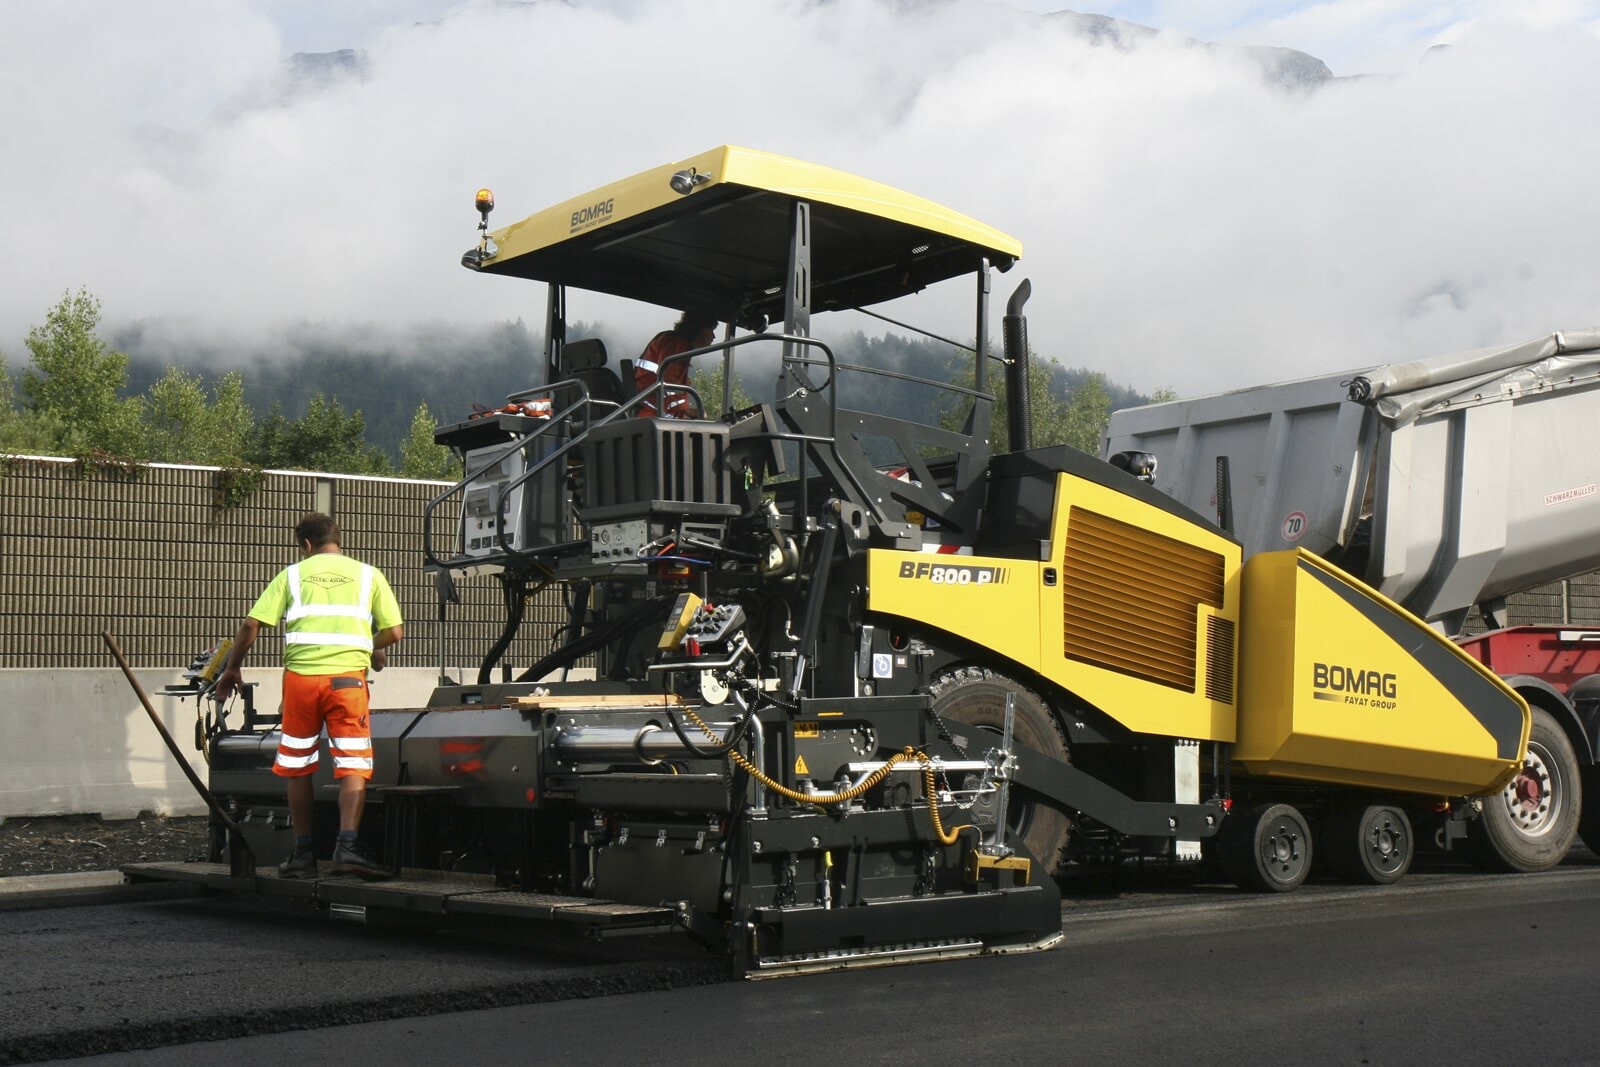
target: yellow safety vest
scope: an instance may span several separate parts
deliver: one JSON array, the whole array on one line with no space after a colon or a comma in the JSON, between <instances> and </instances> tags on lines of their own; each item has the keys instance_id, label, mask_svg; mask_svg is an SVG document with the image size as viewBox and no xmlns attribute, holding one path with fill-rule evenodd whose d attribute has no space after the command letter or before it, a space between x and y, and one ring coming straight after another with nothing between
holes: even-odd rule
<instances>
[{"instance_id":1,"label":"yellow safety vest","mask_svg":"<svg viewBox=\"0 0 1600 1067\"><path fill-rule=\"evenodd\" d=\"M287 568L287 588L290 604L284 616L285 646L306 645L335 646L358 649L370 656L373 649L372 630L373 624L372 603L373 567L360 563L359 582L344 581L339 583L318 586L320 593L307 600L302 585L299 562Z\"/></svg>"}]
</instances>

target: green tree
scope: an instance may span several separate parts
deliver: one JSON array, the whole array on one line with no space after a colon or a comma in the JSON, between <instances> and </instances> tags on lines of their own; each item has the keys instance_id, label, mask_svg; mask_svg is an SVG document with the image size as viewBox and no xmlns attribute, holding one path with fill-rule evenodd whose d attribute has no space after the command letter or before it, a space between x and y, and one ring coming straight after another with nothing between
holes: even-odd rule
<instances>
[{"instance_id":1,"label":"green tree","mask_svg":"<svg viewBox=\"0 0 1600 1067\"><path fill-rule=\"evenodd\" d=\"M82 288L76 294L69 292L47 313L45 323L30 330L26 340L33 366L23 372L20 382L24 411L33 416L36 428L50 427L56 437L54 450L77 454L92 450L126 454L128 442L138 440L138 410L118 394L126 386L127 356L109 349L96 335L102 313L98 299Z\"/></svg>"},{"instance_id":2,"label":"green tree","mask_svg":"<svg viewBox=\"0 0 1600 1067\"><path fill-rule=\"evenodd\" d=\"M1031 442L1034 447L1050 446L1068 443L1066 406L1054 387L1054 378L1051 365L1030 351L1029 372L1028 376L1031 424ZM992 438L1001 447L1009 448L1009 426L1008 383L1002 373L991 380L991 387L996 393L996 413Z\"/></svg>"},{"instance_id":3,"label":"green tree","mask_svg":"<svg viewBox=\"0 0 1600 1067\"><path fill-rule=\"evenodd\" d=\"M401 463L400 474L407 479L455 480L460 474L453 450L434 442L437 423L425 402L420 404L414 415L407 434L400 444Z\"/></svg>"},{"instance_id":4,"label":"green tree","mask_svg":"<svg viewBox=\"0 0 1600 1067\"><path fill-rule=\"evenodd\" d=\"M1089 374L1065 396L1057 385L1063 379L1054 363L1040 358L1030 348L1028 381L1032 447L1041 447L1065 444L1096 456L1110 417L1111 398L1103 374ZM996 451L1009 448L1008 384L1003 372L990 375L988 386L996 398L990 438ZM964 426L970 404L946 402L940 416L941 424L953 430ZM958 357L952 363L952 383L971 389L975 379L971 358Z\"/></svg>"},{"instance_id":5,"label":"green tree","mask_svg":"<svg viewBox=\"0 0 1600 1067\"><path fill-rule=\"evenodd\" d=\"M242 376L236 371L225 375L209 390L200 376L187 373L175 366L168 366L166 374L135 400L141 420L140 456L153 461L223 465L241 464L246 454L254 422L253 413L244 400Z\"/></svg>"},{"instance_id":6,"label":"green tree","mask_svg":"<svg viewBox=\"0 0 1600 1067\"><path fill-rule=\"evenodd\" d=\"M252 431L247 445L246 458L253 465L267 469L287 469L290 463L289 450L290 421L283 413L281 404L275 401L266 416L258 421Z\"/></svg>"},{"instance_id":7,"label":"green tree","mask_svg":"<svg viewBox=\"0 0 1600 1067\"><path fill-rule=\"evenodd\" d=\"M723 400L725 363L721 359L708 360L708 366L691 369L690 384L698 391L704 402L708 417L715 417ZM733 379L731 402L733 410L740 410L753 406L756 402L746 390L737 372Z\"/></svg>"},{"instance_id":8,"label":"green tree","mask_svg":"<svg viewBox=\"0 0 1600 1067\"><path fill-rule=\"evenodd\" d=\"M7 369L4 356L0 354L0 453L21 454L48 454L56 452L61 428L55 421L19 408L15 383Z\"/></svg>"},{"instance_id":9,"label":"green tree","mask_svg":"<svg viewBox=\"0 0 1600 1067\"><path fill-rule=\"evenodd\" d=\"M1028 380L1032 446L1039 447L1062 444L1071 444L1082 449L1080 434L1075 434L1070 406L1054 388L1055 377L1051 363L1041 359L1030 348ZM996 451L1009 449L1010 438L1007 383L1002 367L995 365L988 379L988 388L995 396L990 438ZM972 388L975 377L970 356L959 356L952 360L952 383L967 388ZM944 405L940 421L947 428L958 429L964 426L970 404L952 402Z\"/></svg>"},{"instance_id":10,"label":"green tree","mask_svg":"<svg viewBox=\"0 0 1600 1067\"><path fill-rule=\"evenodd\" d=\"M1084 381L1074 390L1065 407L1061 423L1060 442L1097 456L1109 421L1110 411L1110 399L1103 376L1096 374Z\"/></svg>"},{"instance_id":11,"label":"green tree","mask_svg":"<svg viewBox=\"0 0 1600 1067\"><path fill-rule=\"evenodd\" d=\"M295 420L288 420L276 403L251 436L248 459L257 466L264 468L293 469L359 474L393 474L392 464L386 455L366 442L364 418L360 411L346 412L336 399L317 393L312 398L305 415Z\"/></svg>"}]
</instances>

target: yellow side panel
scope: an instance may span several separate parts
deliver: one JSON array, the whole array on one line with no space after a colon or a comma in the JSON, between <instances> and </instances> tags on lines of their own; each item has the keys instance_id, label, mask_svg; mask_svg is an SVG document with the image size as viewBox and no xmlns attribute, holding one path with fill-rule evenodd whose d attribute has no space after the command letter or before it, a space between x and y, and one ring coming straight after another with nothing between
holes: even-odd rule
<instances>
[{"instance_id":1,"label":"yellow side panel","mask_svg":"<svg viewBox=\"0 0 1600 1067\"><path fill-rule=\"evenodd\" d=\"M1245 567L1239 737L1232 756L1248 773L1324 781L1445 796L1494 792L1503 786L1521 763L1528 736L1529 712L1523 699L1455 645L1370 588L1302 549L1256 555Z\"/></svg>"},{"instance_id":2,"label":"yellow side panel","mask_svg":"<svg viewBox=\"0 0 1600 1067\"><path fill-rule=\"evenodd\" d=\"M980 644L1030 668L1039 660L1038 608L1041 564L1022 560L875 549L868 552L869 610L911 618Z\"/></svg>"},{"instance_id":3,"label":"yellow side panel","mask_svg":"<svg viewBox=\"0 0 1600 1067\"><path fill-rule=\"evenodd\" d=\"M870 610L905 617L967 639L1059 685L1136 732L1202 740L1234 741L1240 550L1232 541L1182 518L1085 479L1059 474L1049 560L1041 561L874 550L869 553Z\"/></svg>"}]
</instances>

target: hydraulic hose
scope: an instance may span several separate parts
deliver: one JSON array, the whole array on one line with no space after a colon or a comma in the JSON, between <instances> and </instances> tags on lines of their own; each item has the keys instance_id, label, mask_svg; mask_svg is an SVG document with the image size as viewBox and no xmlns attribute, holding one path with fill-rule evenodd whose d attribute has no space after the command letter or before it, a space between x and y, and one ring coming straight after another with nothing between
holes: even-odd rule
<instances>
[{"instance_id":1,"label":"hydraulic hose","mask_svg":"<svg viewBox=\"0 0 1600 1067\"><path fill-rule=\"evenodd\" d=\"M724 740L716 747L709 749L702 749L691 740L673 710L669 707L666 711L669 722L678 739L691 754L701 759L713 759L729 754L743 737L751 717L754 713L754 708L749 709L741 719L730 728ZM687 712L701 728L715 739L715 734L692 712Z\"/></svg>"},{"instance_id":2,"label":"hydraulic hose","mask_svg":"<svg viewBox=\"0 0 1600 1067\"><path fill-rule=\"evenodd\" d=\"M609 643L612 639L661 615L669 602L669 598L657 597L626 613L598 627L589 634L570 643L538 660L518 677L518 681L535 681L554 670L562 668Z\"/></svg>"},{"instance_id":3,"label":"hydraulic hose","mask_svg":"<svg viewBox=\"0 0 1600 1067\"><path fill-rule=\"evenodd\" d=\"M507 620L499 638L486 655L480 665L477 677L477 684L486 685L491 682L493 669L515 638L525 613L527 594L526 584L524 580L503 578L503 592L506 600Z\"/></svg>"},{"instance_id":4,"label":"hydraulic hose","mask_svg":"<svg viewBox=\"0 0 1600 1067\"><path fill-rule=\"evenodd\" d=\"M931 760L924 753L918 753L922 761L926 795L932 827L937 838L944 846L951 846L957 842L960 832L964 830L977 831L977 827L971 824L966 824L954 827L947 831L943 827L940 811L935 797L936 791L935 774Z\"/></svg>"},{"instance_id":5,"label":"hydraulic hose","mask_svg":"<svg viewBox=\"0 0 1600 1067\"><path fill-rule=\"evenodd\" d=\"M729 747L725 753L728 759L771 792L796 802L821 806L844 804L858 798L883 781L898 764L913 760L920 762L924 775L926 799L934 832L941 844L948 846L956 844L962 830L977 830L976 826L969 824L944 829L936 798L934 764L927 754L908 745L899 752L892 754L886 762L846 789L827 794L807 794L792 789L764 774L734 748ZM713 740L719 740L715 732L690 709L684 708L684 714Z\"/></svg>"}]
</instances>

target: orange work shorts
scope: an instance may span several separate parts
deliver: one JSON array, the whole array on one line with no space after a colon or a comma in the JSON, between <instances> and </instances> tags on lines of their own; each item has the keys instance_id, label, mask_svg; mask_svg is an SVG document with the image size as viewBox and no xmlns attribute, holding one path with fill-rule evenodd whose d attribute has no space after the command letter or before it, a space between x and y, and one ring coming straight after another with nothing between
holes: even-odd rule
<instances>
[{"instance_id":1,"label":"orange work shorts","mask_svg":"<svg viewBox=\"0 0 1600 1067\"><path fill-rule=\"evenodd\" d=\"M368 709L368 689L364 673L325 675L301 675L285 670L283 678L282 733L272 772L285 778L314 774L319 760L319 738L325 726L334 762L335 779L353 775L370 780L373 766Z\"/></svg>"}]
</instances>

